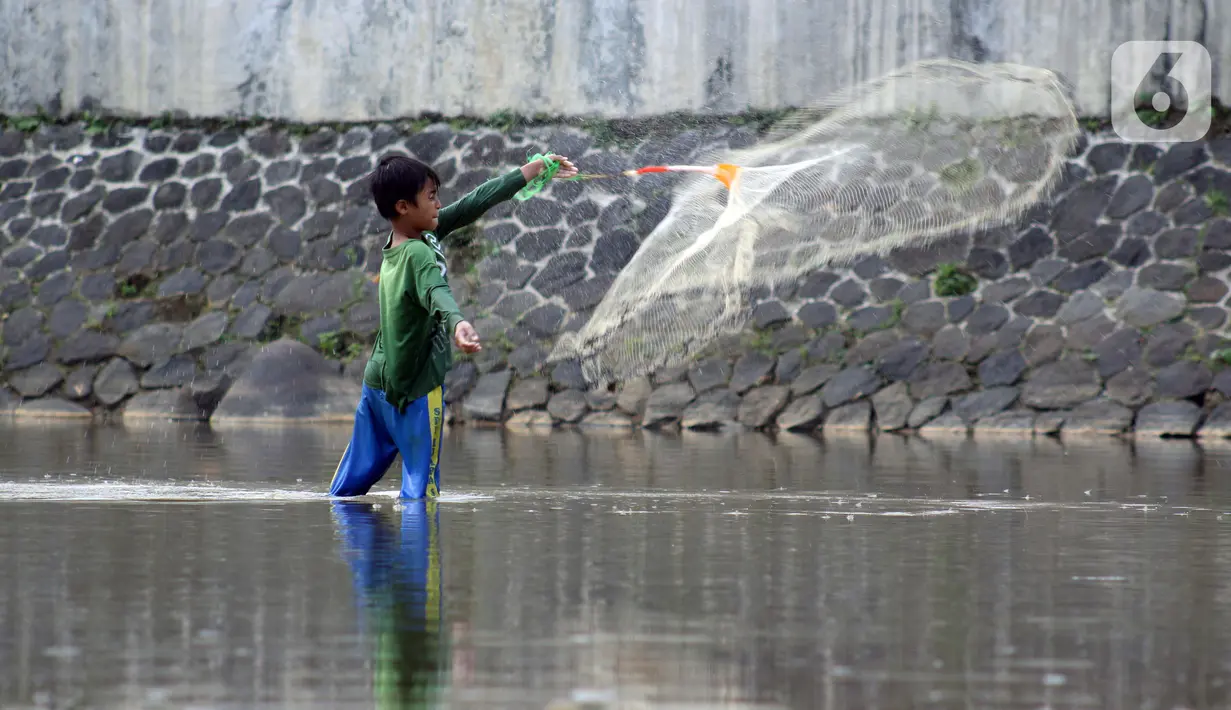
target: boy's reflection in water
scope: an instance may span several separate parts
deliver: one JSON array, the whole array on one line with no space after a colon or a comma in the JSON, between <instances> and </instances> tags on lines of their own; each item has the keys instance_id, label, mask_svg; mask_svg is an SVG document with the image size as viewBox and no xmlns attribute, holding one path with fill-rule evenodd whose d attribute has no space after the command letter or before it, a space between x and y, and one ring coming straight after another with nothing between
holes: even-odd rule
<instances>
[{"instance_id":1,"label":"boy's reflection in water","mask_svg":"<svg viewBox=\"0 0 1231 710\"><path fill-rule=\"evenodd\" d=\"M401 513L377 510L369 503L333 501L333 518L354 578L356 598L363 609L362 628L374 643L374 691L379 708L427 707L442 699L449 682L449 667L445 635L442 631L441 579L438 512L436 501L402 501Z\"/></svg>"}]
</instances>

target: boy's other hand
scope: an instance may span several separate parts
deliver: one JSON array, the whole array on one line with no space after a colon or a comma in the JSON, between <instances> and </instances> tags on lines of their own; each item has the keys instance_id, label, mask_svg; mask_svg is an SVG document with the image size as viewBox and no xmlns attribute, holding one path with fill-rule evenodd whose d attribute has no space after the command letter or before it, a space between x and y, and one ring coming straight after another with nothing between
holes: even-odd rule
<instances>
[{"instance_id":1,"label":"boy's other hand","mask_svg":"<svg viewBox=\"0 0 1231 710\"><path fill-rule=\"evenodd\" d=\"M576 167L567 157L555 154L551 154L547 158L560 163L560 168L554 177L565 179L573 177L577 175L579 171ZM523 174L527 181L532 180L543 172L547 165L541 160L535 160L522 167Z\"/></svg>"},{"instance_id":2,"label":"boy's other hand","mask_svg":"<svg viewBox=\"0 0 1231 710\"><path fill-rule=\"evenodd\" d=\"M460 321L455 328L454 339L455 343L464 353L475 353L481 350L479 335L472 325L466 321Z\"/></svg>"}]
</instances>

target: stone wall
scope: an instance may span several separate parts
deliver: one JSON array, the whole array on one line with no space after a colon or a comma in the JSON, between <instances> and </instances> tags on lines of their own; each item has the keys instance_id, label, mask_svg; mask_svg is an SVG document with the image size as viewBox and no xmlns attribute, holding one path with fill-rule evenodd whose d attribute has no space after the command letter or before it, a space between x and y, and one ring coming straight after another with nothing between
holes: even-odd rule
<instances>
[{"instance_id":1,"label":"stone wall","mask_svg":"<svg viewBox=\"0 0 1231 710\"><path fill-rule=\"evenodd\" d=\"M1231 342L1228 337L1227 277L1231 258L1231 137L1173 146L1127 145L1102 132L1086 137L1057 198L1014 226L820 272L756 305L753 326L690 366L602 391L585 391L576 366L545 364L554 335L582 325L611 282L670 205L670 181L656 178L559 184L529 202L502 204L453 246L449 282L488 346L476 359L460 358L447 386L454 420L514 426L677 426L839 431L898 430L1231 435ZM446 182L445 201L547 148L567 154L589 171L611 171L647 162L700 160L709 149L748 144L756 127L737 122L661 131L629 144L561 125L500 131L475 126L406 124L307 131L260 126L248 128L125 128L100 133L76 124L0 134L0 410L26 415L210 418L214 421L307 417L349 420L376 317L374 288L366 276L377 269L383 224L367 201L365 177L379 154L397 149L435 164Z\"/></svg>"},{"instance_id":2,"label":"stone wall","mask_svg":"<svg viewBox=\"0 0 1231 710\"><path fill-rule=\"evenodd\" d=\"M1214 57L1216 97L1231 94L1231 73L1219 70L1231 52L1231 11L1223 0L912 0L567 0L408 0L404 2L223 0L84 0L80 2L4 0L0 14L0 113L34 114L40 106L54 114L91 110L145 118L176 111L193 117L262 116L300 122L393 120L427 114L488 116L507 110L525 115L653 116L673 112L726 112L798 106L921 58L952 56L965 59L1021 62L1053 69L1071 80L1081 114L1107 116L1111 55L1128 40L1192 40L1204 43Z\"/></svg>"}]
</instances>

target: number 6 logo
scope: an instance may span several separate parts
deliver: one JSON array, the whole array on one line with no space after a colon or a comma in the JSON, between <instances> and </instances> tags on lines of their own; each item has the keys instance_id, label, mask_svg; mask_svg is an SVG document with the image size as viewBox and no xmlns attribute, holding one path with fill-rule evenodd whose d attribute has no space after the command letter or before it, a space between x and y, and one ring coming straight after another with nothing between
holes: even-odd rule
<instances>
[{"instance_id":1,"label":"number 6 logo","mask_svg":"<svg viewBox=\"0 0 1231 710\"><path fill-rule=\"evenodd\" d=\"M1212 63L1208 50L1200 43L1189 41L1130 41L1119 46L1113 54L1111 72L1112 85L1111 116L1113 129L1121 139L1133 142L1188 142L1200 140L1206 136L1211 126Z\"/></svg>"}]
</instances>

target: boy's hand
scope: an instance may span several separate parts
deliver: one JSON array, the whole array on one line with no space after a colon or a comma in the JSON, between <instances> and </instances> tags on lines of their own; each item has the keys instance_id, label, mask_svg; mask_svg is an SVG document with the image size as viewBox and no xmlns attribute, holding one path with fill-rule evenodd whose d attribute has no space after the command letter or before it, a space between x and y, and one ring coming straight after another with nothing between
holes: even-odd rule
<instances>
[{"instance_id":1,"label":"boy's hand","mask_svg":"<svg viewBox=\"0 0 1231 710\"><path fill-rule=\"evenodd\" d=\"M554 177L566 179L577 175L578 171L575 165L566 157L559 155L553 154L548 156L549 159L560 163L560 169ZM542 173L546 166L543 160L539 159L526 164L522 169L523 175L528 182Z\"/></svg>"},{"instance_id":2,"label":"boy's hand","mask_svg":"<svg viewBox=\"0 0 1231 710\"><path fill-rule=\"evenodd\" d=\"M470 323L466 321L460 321L455 328L454 339L455 343L464 353L475 353L481 350L479 335Z\"/></svg>"}]
</instances>

